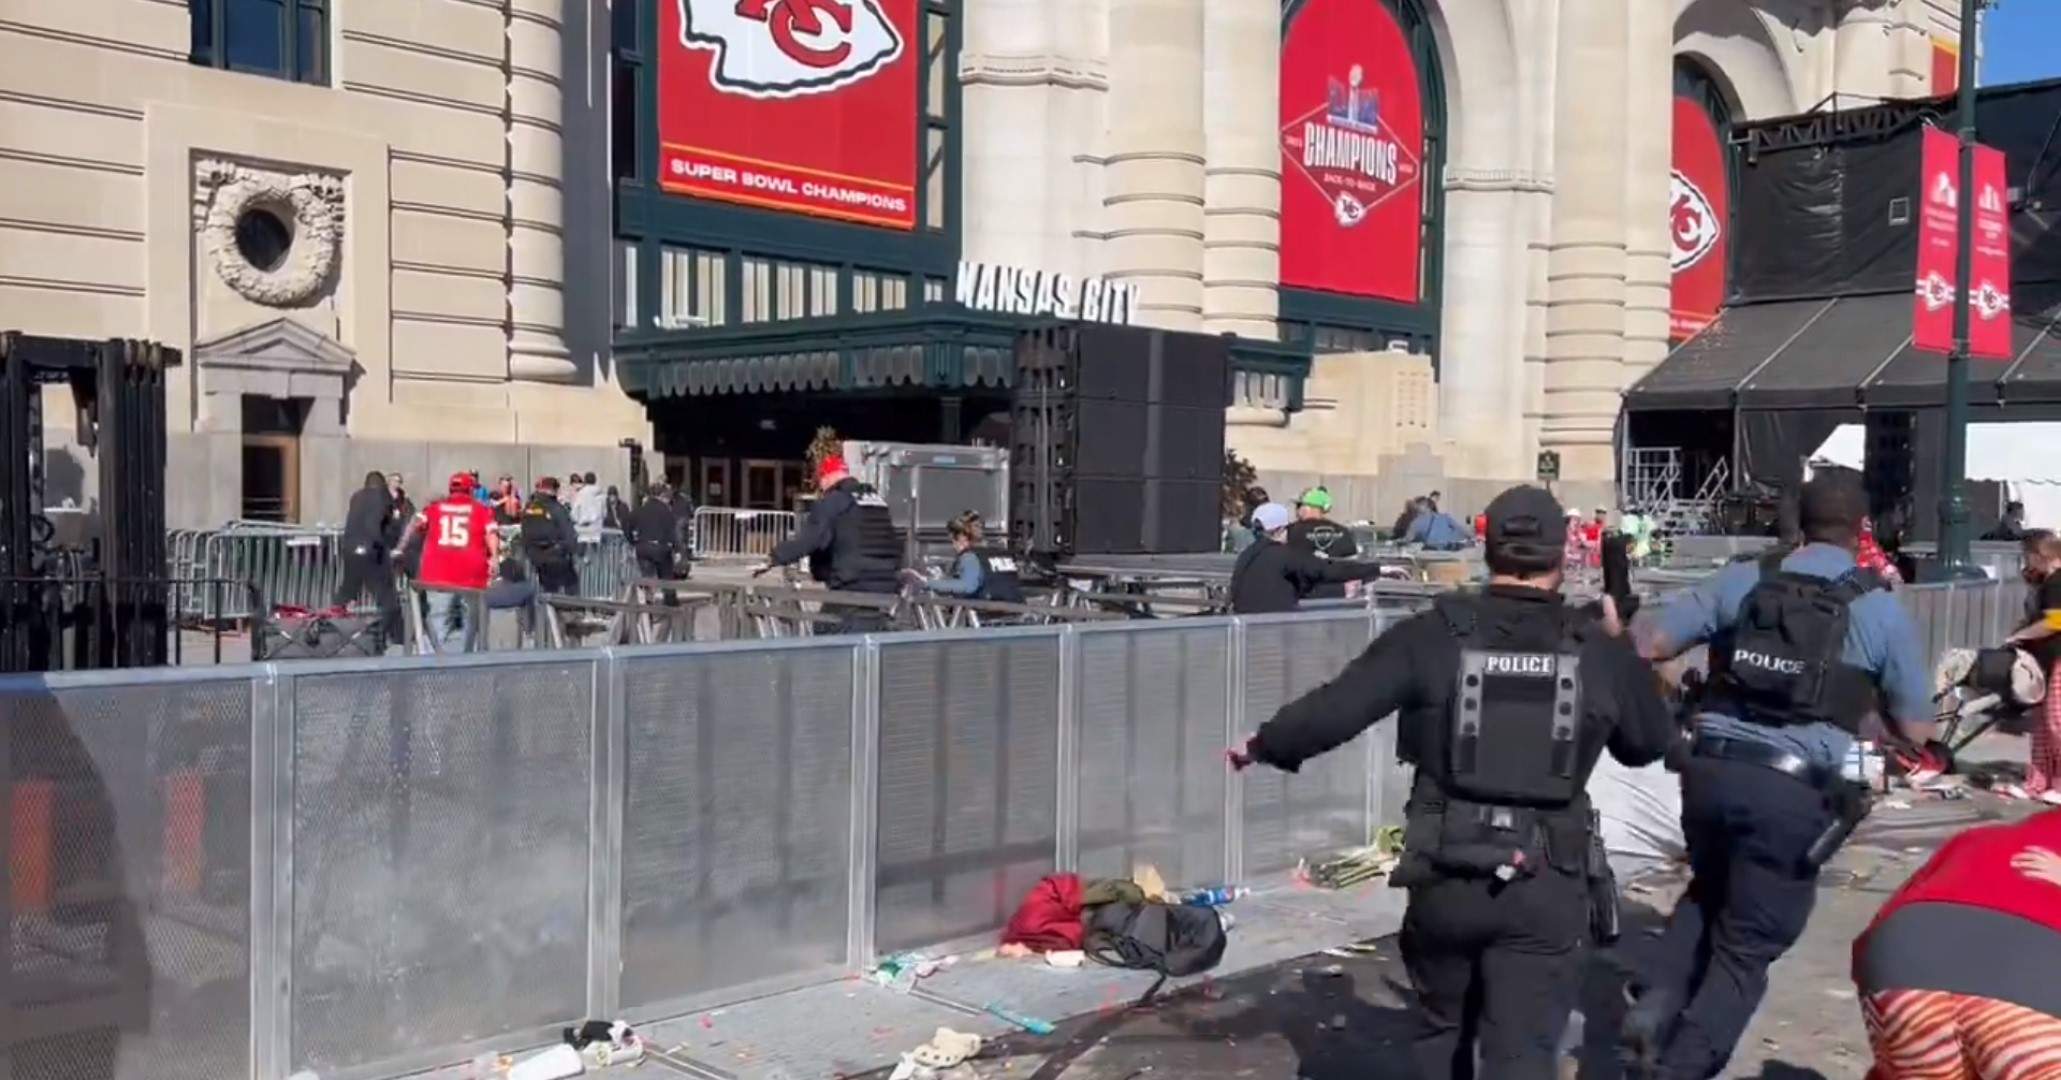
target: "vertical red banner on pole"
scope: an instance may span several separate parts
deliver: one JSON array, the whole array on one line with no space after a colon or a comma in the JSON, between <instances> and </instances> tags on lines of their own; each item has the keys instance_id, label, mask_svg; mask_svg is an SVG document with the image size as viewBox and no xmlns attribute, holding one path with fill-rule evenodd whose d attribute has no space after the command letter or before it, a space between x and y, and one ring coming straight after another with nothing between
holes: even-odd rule
<instances>
[{"instance_id":1,"label":"vertical red banner on pole","mask_svg":"<svg viewBox=\"0 0 2061 1080\"><path fill-rule=\"evenodd\" d=\"M1914 347L1930 352L1950 353L1953 343L1953 310L1956 295L1959 215L1964 201L1973 204L1973 288L1970 294L1970 356L2006 360L2013 355L2010 300L2010 241L2008 193L2004 155L1995 149L1977 146L1975 153L1975 191L1970 195L1959 190L1958 139L1942 130L1929 127L1924 132L1921 159L1919 234L1913 322Z\"/></svg>"},{"instance_id":2,"label":"vertical red banner on pole","mask_svg":"<svg viewBox=\"0 0 2061 1080\"><path fill-rule=\"evenodd\" d=\"M1944 354L1951 351L1957 246L1958 209L1960 200L1957 176L1958 140L1944 131L1929 126L1923 131L1916 289L1913 318L1914 347Z\"/></svg>"},{"instance_id":3,"label":"vertical red banner on pole","mask_svg":"<svg viewBox=\"0 0 2061 1080\"><path fill-rule=\"evenodd\" d=\"M1979 145L1975 151L1974 171L1975 187L1970 329L1970 355L1977 358L2010 359L2015 355L2012 330L2009 198L2004 153L1994 148Z\"/></svg>"}]
</instances>

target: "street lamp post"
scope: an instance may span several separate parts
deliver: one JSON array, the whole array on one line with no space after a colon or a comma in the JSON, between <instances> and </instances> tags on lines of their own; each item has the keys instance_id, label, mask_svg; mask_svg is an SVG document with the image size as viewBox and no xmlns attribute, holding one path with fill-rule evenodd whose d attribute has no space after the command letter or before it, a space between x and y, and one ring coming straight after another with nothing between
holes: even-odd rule
<instances>
[{"instance_id":1,"label":"street lamp post","mask_svg":"<svg viewBox=\"0 0 2061 1080\"><path fill-rule=\"evenodd\" d=\"M1980 12L1994 0L1961 0L1958 111L1960 205L1957 214L1957 246L1952 348L1948 360L1943 473L1939 508L1940 538L1938 550L1942 575L1951 578L1975 574L1970 552L1970 515L1966 492L1966 451L1969 405L1969 381L1974 229L1974 176L1977 133L1976 118L1977 41Z\"/></svg>"}]
</instances>

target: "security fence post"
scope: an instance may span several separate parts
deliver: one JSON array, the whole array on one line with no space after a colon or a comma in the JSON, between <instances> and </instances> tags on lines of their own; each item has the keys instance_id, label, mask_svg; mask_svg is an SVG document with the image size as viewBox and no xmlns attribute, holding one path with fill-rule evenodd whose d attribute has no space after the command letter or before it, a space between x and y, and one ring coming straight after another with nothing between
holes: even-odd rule
<instances>
[{"instance_id":1,"label":"security fence post","mask_svg":"<svg viewBox=\"0 0 2061 1080\"><path fill-rule=\"evenodd\" d=\"M620 1013L622 969L624 826L627 760L624 671L617 650L609 647L596 662L591 703L589 945L587 982L588 1016L613 1017Z\"/></svg>"},{"instance_id":2,"label":"security fence post","mask_svg":"<svg viewBox=\"0 0 2061 1080\"><path fill-rule=\"evenodd\" d=\"M1070 625L1060 627L1058 640L1056 713L1055 840L1054 866L1059 873L1077 873L1079 854L1079 676L1081 645L1080 634Z\"/></svg>"},{"instance_id":3,"label":"security fence post","mask_svg":"<svg viewBox=\"0 0 2061 1080\"><path fill-rule=\"evenodd\" d=\"M864 971L872 965L875 955L875 896L877 853L879 738L879 644L870 634L853 649L852 665L851 794L849 879L848 890L847 963L852 971Z\"/></svg>"},{"instance_id":4,"label":"security fence post","mask_svg":"<svg viewBox=\"0 0 2061 1080\"><path fill-rule=\"evenodd\" d=\"M1228 638L1226 673L1226 710L1223 746L1236 746L1248 733L1246 693L1247 628L1244 620L1234 617L1227 628ZM1242 774L1225 767L1224 772L1224 861L1226 882L1240 882L1244 880L1243 831L1244 782Z\"/></svg>"}]
</instances>

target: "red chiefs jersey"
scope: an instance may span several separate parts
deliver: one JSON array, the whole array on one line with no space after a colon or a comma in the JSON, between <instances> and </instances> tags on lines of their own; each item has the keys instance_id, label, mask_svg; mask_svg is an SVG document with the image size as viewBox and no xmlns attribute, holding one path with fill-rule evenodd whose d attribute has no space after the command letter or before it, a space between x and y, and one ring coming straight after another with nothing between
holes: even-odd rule
<instances>
[{"instance_id":1,"label":"red chiefs jersey","mask_svg":"<svg viewBox=\"0 0 2061 1080\"><path fill-rule=\"evenodd\" d=\"M483 589L489 584L491 559L488 544L488 532L495 524L492 510L469 497L455 496L429 506L424 512L425 532L418 582L427 587Z\"/></svg>"}]
</instances>

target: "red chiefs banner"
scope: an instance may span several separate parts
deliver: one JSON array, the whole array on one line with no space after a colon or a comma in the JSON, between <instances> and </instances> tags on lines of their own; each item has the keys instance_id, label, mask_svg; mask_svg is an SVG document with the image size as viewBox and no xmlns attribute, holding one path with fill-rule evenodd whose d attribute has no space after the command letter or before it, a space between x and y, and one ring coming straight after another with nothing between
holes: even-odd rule
<instances>
[{"instance_id":1,"label":"red chiefs banner","mask_svg":"<svg viewBox=\"0 0 2061 1080\"><path fill-rule=\"evenodd\" d=\"M2008 360L2015 356L2012 328L2009 199L2004 152L1984 145L1975 148L1974 174L1975 188L1970 333L1970 353L1971 357Z\"/></svg>"},{"instance_id":2,"label":"red chiefs banner","mask_svg":"<svg viewBox=\"0 0 2061 1080\"><path fill-rule=\"evenodd\" d=\"M1704 106L1683 96L1674 99L1670 217L1671 265L1670 337L1678 341L1694 336L1714 321L1723 302L1726 285L1729 191L1725 156L1715 123Z\"/></svg>"},{"instance_id":3,"label":"red chiefs banner","mask_svg":"<svg viewBox=\"0 0 2061 1080\"><path fill-rule=\"evenodd\" d=\"M660 0L659 184L671 192L901 229L912 229L916 221L918 17L916 0Z\"/></svg>"},{"instance_id":4,"label":"red chiefs banner","mask_svg":"<svg viewBox=\"0 0 2061 1080\"><path fill-rule=\"evenodd\" d=\"M1282 50L1280 99L1282 160L1281 283L1286 286L1413 303L1420 299L1424 132L1419 75L1405 34L1383 0L1307 0L1288 27Z\"/></svg>"},{"instance_id":5,"label":"red chiefs banner","mask_svg":"<svg viewBox=\"0 0 2061 1080\"><path fill-rule=\"evenodd\" d=\"M1922 350L1949 354L1953 345L1953 311L1957 290L1958 224L1963 202L1971 201L1959 186L1958 139L1947 132L1929 126L1924 130L1921 159L1920 214L1913 324L1914 347ZM2006 360L2013 356L2010 301L2010 247L2009 214L2004 157L1999 150L1977 146L1975 153L1975 176L1972 272L1974 286L1970 293L1970 356Z\"/></svg>"}]
</instances>

